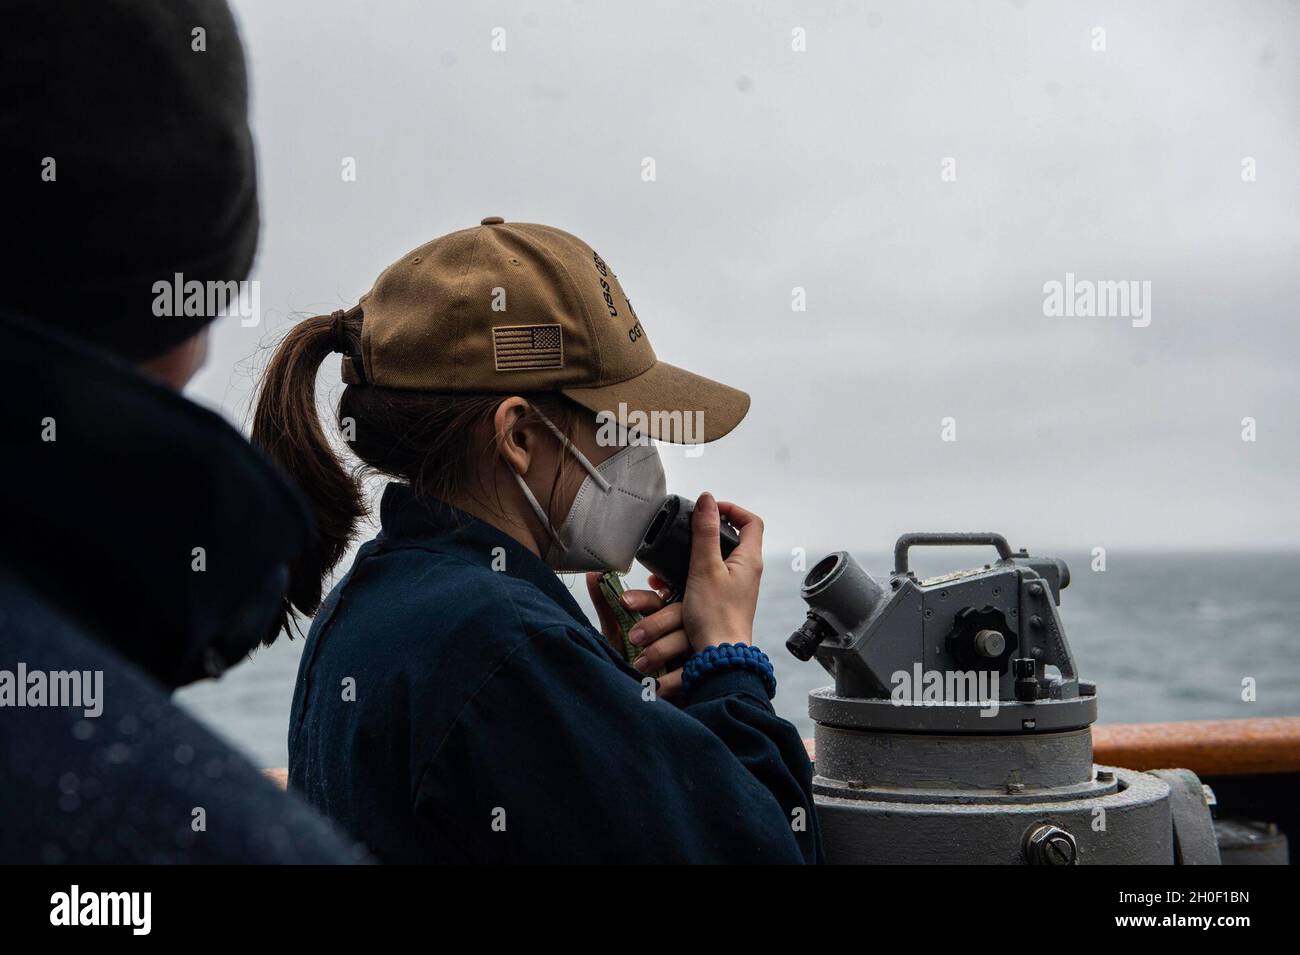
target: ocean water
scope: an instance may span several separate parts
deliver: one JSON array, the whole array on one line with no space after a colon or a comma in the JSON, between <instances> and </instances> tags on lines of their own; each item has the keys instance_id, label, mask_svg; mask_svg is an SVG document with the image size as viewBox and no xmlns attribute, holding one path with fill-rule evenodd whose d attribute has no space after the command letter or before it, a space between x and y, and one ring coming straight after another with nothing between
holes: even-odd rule
<instances>
[{"instance_id":1,"label":"ocean water","mask_svg":"<svg viewBox=\"0 0 1300 955\"><path fill-rule=\"evenodd\" d=\"M1074 579L1062 595L1060 613L1082 676L1098 682L1101 723L1300 715L1300 552L1151 552L1110 549L1104 573L1091 570L1089 554L1045 551L1068 560ZM175 698L262 767L287 764L286 727L302 641L282 637L273 647L261 650L220 679L184 689ZM803 575L785 555L768 555L756 622L756 641L774 661L778 678L777 711L808 736L813 733L806 711L807 692L832 681L815 662L801 663L784 650L784 641L805 617L805 606L797 593ZM912 562L917 573L927 575L979 564L988 558L981 551L918 551ZM885 578L892 561L888 554L854 554L872 575ZM581 578L570 579L576 597L594 620ZM1255 681L1255 702L1242 701L1244 679ZM633 574L629 587L644 580Z\"/></svg>"}]
</instances>

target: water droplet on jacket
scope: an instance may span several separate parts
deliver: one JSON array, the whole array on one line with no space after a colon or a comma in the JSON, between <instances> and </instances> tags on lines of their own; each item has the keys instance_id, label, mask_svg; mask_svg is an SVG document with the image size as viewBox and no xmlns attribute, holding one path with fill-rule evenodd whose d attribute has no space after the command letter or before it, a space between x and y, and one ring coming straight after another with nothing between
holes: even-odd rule
<instances>
[{"instance_id":1,"label":"water droplet on jacket","mask_svg":"<svg viewBox=\"0 0 1300 955\"><path fill-rule=\"evenodd\" d=\"M58 865L63 864L66 859L66 854L60 846L53 844L47 844L42 847L40 855L43 864L50 865Z\"/></svg>"}]
</instances>

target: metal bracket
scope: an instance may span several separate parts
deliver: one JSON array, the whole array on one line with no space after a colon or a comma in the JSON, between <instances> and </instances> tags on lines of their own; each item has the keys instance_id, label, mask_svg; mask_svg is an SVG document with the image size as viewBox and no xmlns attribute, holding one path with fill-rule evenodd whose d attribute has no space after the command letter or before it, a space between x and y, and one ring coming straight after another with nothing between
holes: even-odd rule
<instances>
[{"instance_id":1,"label":"metal bracket","mask_svg":"<svg viewBox=\"0 0 1300 955\"><path fill-rule=\"evenodd\" d=\"M1209 807L1205 793L1205 788L1195 773L1185 769L1158 769L1148 771L1170 786L1170 808L1174 840L1175 865L1221 865L1221 860Z\"/></svg>"}]
</instances>

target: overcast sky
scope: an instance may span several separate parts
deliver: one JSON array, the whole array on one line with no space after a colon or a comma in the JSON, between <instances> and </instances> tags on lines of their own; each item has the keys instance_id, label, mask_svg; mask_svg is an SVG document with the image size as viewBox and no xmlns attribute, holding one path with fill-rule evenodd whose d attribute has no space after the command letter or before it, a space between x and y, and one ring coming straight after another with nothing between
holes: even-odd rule
<instances>
[{"instance_id":1,"label":"overcast sky","mask_svg":"<svg viewBox=\"0 0 1300 955\"><path fill-rule=\"evenodd\" d=\"M743 426L695 459L664 448L670 488L686 494L709 488L766 516L770 549L884 549L904 530L993 529L1029 547L1296 545L1300 528L1296 360L1300 333L1300 9L1295 2L1207 3L587 3L235 2L250 60L264 225L258 267L264 323L254 330L223 319L193 394L243 423L261 345L298 317L353 304L385 266L414 246L490 215L555 225L587 239L619 274L660 357L750 391L754 404ZM1124 317L1045 317L1043 285L1070 272L1082 279L1150 281L1151 325L1140 329ZM791 311L792 288L806 288L807 311ZM357 181L341 181L343 157L356 158ZM1240 439L1245 416L1258 420L1255 443ZM642 158L654 157L658 181L642 181ZM956 441L940 440L943 418L956 419ZM491 51L493 28L505 28L506 52ZM793 29L806 30L806 52L791 50ZM1242 182L1244 158L1253 157L1258 181ZM943 181L944 158L955 159L956 181Z\"/></svg>"}]
</instances>

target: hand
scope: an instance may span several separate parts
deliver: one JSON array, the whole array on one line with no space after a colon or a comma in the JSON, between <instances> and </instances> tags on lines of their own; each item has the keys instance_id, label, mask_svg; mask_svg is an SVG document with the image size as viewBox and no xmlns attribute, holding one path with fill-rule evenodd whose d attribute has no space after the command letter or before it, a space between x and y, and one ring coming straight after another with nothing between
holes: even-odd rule
<instances>
[{"instance_id":1,"label":"hand","mask_svg":"<svg viewBox=\"0 0 1300 955\"><path fill-rule=\"evenodd\" d=\"M620 599L627 609L642 614L643 618L630 633L631 642L643 650L633 666L644 675L654 674L667 667L673 667L658 678L658 695L669 699L680 691L681 683L681 663L691 649L682 625L682 603L664 605L669 594L667 584L652 574L649 579L650 590L627 590ZM601 631L614 649L622 656L623 650L622 638L617 620L599 592L600 573L588 573L587 578L588 589L600 621Z\"/></svg>"},{"instance_id":2,"label":"hand","mask_svg":"<svg viewBox=\"0 0 1300 955\"><path fill-rule=\"evenodd\" d=\"M762 569L762 546L763 522L759 517L735 504L715 501L710 493L699 496L692 518L692 553L683 602L683 626L692 650L699 652L710 646L725 643L750 644ZM724 563L721 557L719 536L720 515L726 517L739 531L740 541Z\"/></svg>"}]
</instances>

